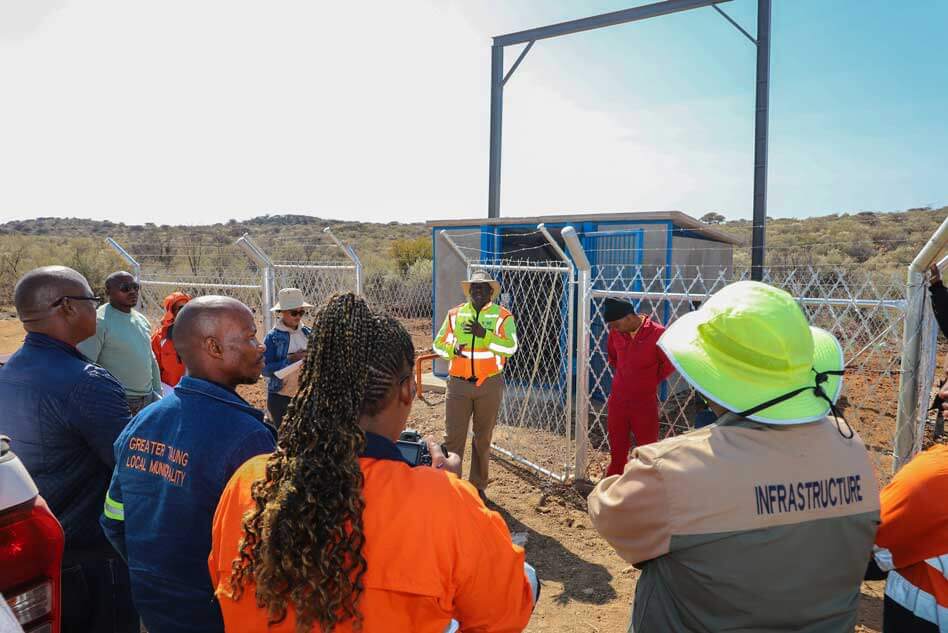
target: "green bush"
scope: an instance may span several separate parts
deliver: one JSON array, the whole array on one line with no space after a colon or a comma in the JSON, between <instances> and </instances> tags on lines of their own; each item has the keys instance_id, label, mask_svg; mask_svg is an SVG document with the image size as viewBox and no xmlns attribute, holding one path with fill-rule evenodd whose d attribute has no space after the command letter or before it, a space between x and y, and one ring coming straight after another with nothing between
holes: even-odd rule
<instances>
[{"instance_id":1,"label":"green bush","mask_svg":"<svg viewBox=\"0 0 948 633\"><path fill-rule=\"evenodd\" d=\"M399 271L404 275L411 266L420 260L431 260L433 257L431 240L425 236L412 239L398 239L393 242L391 246L391 252Z\"/></svg>"}]
</instances>

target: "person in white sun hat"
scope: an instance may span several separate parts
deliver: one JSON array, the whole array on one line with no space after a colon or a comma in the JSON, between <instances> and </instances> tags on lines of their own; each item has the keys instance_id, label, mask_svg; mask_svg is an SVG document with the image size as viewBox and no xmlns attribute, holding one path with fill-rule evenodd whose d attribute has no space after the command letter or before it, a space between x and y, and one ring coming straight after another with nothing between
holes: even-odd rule
<instances>
[{"instance_id":1,"label":"person in white sun hat","mask_svg":"<svg viewBox=\"0 0 948 633\"><path fill-rule=\"evenodd\" d=\"M469 480L477 488L482 501L487 502L486 488L489 482L489 463L491 440L503 399L505 386L503 372L507 362L516 352L518 348L515 318L509 310L495 302L500 294L500 283L479 269L468 279L461 281L461 288L467 301L449 310L433 343L433 350L449 364L445 411L445 444L449 452L458 454L463 460L469 427L473 431L471 464Z\"/></svg>"},{"instance_id":2,"label":"person in white sun hat","mask_svg":"<svg viewBox=\"0 0 948 633\"><path fill-rule=\"evenodd\" d=\"M310 333L310 329L301 323L306 310L315 307L306 302L301 290L294 288L284 288L279 291L277 304L270 310L278 315L279 319L265 338L265 363L263 374L268 380L267 410L272 424L275 428L279 428L291 400L298 390L299 371L294 371L282 378L276 373L304 359Z\"/></svg>"},{"instance_id":3,"label":"person in white sun hat","mask_svg":"<svg viewBox=\"0 0 948 633\"><path fill-rule=\"evenodd\" d=\"M724 287L697 310L672 323L657 343L684 379L707 400L719 419L709 426L636 449L622 474L602 479L587 499L592 524L623 558L644 571L638 581L629 631L742 631L759 633L852 631L856 624L861 582L879 521L879 490L864 443L835 410L845 364L841 348L833 335L810 325L795 299L784 291L759 282L743 281Z\"/></svg>"}]
</instances>

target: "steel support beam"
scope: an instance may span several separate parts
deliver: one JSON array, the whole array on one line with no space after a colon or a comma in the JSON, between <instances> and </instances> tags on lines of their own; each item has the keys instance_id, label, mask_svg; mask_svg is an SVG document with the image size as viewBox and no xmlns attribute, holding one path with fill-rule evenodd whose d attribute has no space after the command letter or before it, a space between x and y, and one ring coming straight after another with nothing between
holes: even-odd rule
<instances>
[{"instance_id":1,"label":"steel support beam","mask_svg":"<svg viewBox=\"0 0 948 633\"><path fill-rule=\"evenodd\" d=\"M727 21L755 45L757 45L757 40L752 36L741 26L724 11L716 5L712 5L712 8L716 11Z\"/></svg>"},{"instance_id":2,"label":"steel support beam","mask_svg":"<svg viewBox=\"0 0 948 633\"><path fill-rule=\"evenodd\" d=\"M524 48L502 80L502 85L506 85L506 84L517 69L535 42L531 40Z\"/></svg>"},{"instance_id":3,"label":"steel support beam","mask_svg":"<svg viewBox=\"0 0 948 633\"><path fill-rule=\"evenodd\" d=\"M494 46L506 46L555 37L652 18L730 1L731 0L666 0L664 1L642 6L565 22L514 33L493 37Z\"/></svg>"},{"instance_id":4,"label":"steel support beam","mask_svg":"<svg viewBox=\"0 0 948 633\"><path fill-rule=\"evenodd\" d=\"M552 38L575 33L623 24L724 3L732 0L665 0L651 4L528 30L494 37L492 46L489 163L488 218L500 218L500 212L503 94L504 85L514 72L536 40ZM518 44L527 44L508 73L504 74L504 47Z\"/></svg>"},{"instance_id":5,"label":"steel support beam","mask_svg":"<svg viewBox=\"0 0 948 633\"><path fill-rule=\"evenodd\" d=\"M503 70L504 57L503 46L496 44L492 46L491 67L490 137L489 162L488 218L500 218L500 189L501 167L502 132L503 90L504 77Z\"/></svg>"},{"instance_id":6,"label":"steel support beam","mask_svg":"<svg viewBox=\"0 0 948 633\"><path fill-rule=\"evenodd\" d=\"M765 246L765 227L767 212L767 180L768 158L770 51L771 19L771 0L758 0L757 33L755 136L753 202L751 280L761 281L763 277Z\"/></svg>"}]
</instances>

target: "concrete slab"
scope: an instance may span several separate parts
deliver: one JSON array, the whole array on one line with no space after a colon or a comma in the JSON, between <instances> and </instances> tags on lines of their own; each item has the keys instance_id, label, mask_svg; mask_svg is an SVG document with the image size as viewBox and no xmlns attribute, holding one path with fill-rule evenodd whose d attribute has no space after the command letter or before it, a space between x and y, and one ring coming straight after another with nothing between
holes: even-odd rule
<instances>
[{"instance_id":1,"label":"concrete slab","mask_svg":"<svg viewBox=\"0 0 948 633\"><path fill-rule=\"evenodd\" d=\"M445 393L446 389L446 381L443 379L436 376L431 372L427 372L422 375L422 384L421 386L422 392L441 393Z\"/></svg>"}]
</instances>

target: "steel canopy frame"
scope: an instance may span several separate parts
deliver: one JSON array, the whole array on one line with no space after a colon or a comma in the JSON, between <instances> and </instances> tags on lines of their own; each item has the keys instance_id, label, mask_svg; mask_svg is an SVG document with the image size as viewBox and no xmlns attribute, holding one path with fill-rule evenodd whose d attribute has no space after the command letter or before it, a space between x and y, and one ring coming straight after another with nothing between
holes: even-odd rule
<instances>
[{"instance_id":1,"label":"steel canopy frame","mask_svg":"<svg viewBox=\"0 0 948 633\"><path fill-rule=\"evenodd\" d=\"M500 218L500 199L503 93L504 86L519 66L536 41L607 27L710 6L753 43L757 50L753 208L752 279L761 281L763 274L767 196L767 167L768 149L771 0L757 0L757 38L753 37L717 6L731 0L667 0L651 4L494 37L491 52L491 85L488 218ZM526 45L508 72L504 74L504 47L519 44Z\"/></svg>"}]
</instances>

